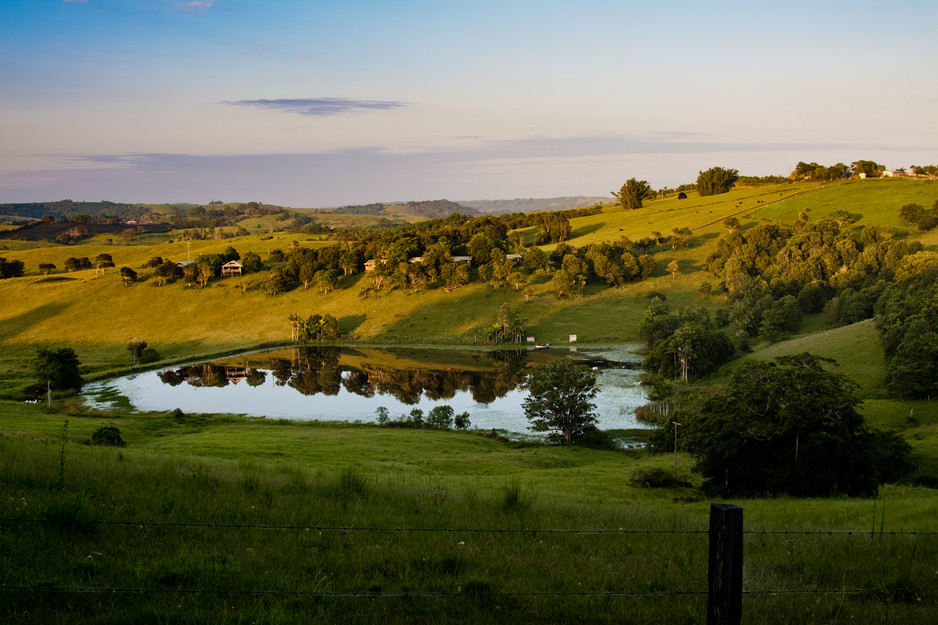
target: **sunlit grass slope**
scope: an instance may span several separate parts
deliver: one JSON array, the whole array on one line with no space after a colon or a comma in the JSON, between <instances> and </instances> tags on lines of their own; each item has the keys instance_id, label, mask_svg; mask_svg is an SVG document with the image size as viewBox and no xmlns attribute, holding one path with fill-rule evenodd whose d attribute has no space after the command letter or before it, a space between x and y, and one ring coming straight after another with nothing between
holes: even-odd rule
<instances>
[{"instance_id":1,"label":"sunlit grass slope","mask_svg":"<svg viewBox=\"0 0 938 625\"><path fill-rule=\"evenodd\" d=\"M650 291L665 293L670 306L699 305L714 308L723 305L723 297L700 298L695 294L701 282L717 282L705 269L705 258L714 251L726 217L735 216L747 227L762 219L794 220L803 206L813 206L812 215L816 219L826 211L863 205L863 220L882 225L896 225L897 205L913 200L929 204L927 195L938 191L938 183L873 180L847 184L796 183L735 189L724 195L701 197L692 192L682 201L675 196L647 202L645 208L629 211L610 203L601 214L573 219L569 244L580 246L627 237L636 240L684 226L694 230L689 248L673 250L663 245L655 254L657 269L650 280L616 289L590 285L580 297L557 299L543 279L533 280L528 298L514 289L472 285L447 293L441 289L413 293L407 290L375 293L369 290L370 278L363 274L343 279L341 288L324 295L311 287L269 297L258 284L266 274L211 281L205 288L183 287L180 283L158 287L151 271L141 266L156 255L178 261L234 246L242 254L251 250L266 258L273 249L287 250L293 245L316 247L333 244L317 236L279 232L262 232L262 221L248 228L260 233L231 239L186 243L178 233L124 245L89 244L2 250L0 256L25 261L27 276L0 281L0 375L20 376L38 344L73 345L91 370L102 371L128 363L127 342L134 337L148 341L166 359L190 358L284 341L289 338L288 315L333 314L349 340L387 343L472 344L482 339L499 306L507 302L528 320L529 335L541 343L564 344L572 333L583 343L635 342ZM64 274L65 259L71 256L93 257L100 253L111 253L117 266L100 275L93 270ZM124 265L136 269L140 282L124 287L117 271ZM38 271L39 263L53 263L59 268L47 280ZM675 259L680 270L673 278L664 268ZM929 233L922 240L935 246L935 234Z\"/></svg>"},{"instance_id":2,"label":"sunlit grass slope","mask_svg":"<svg viewBox=\"0 0 938 625\"><path fill-rule=\"evenodd\" d=\"M755 217L790 223L797 219L800 211L808 209L811 219L819 219L839 210L846 211L858 217L856 225L873 225L901 230L915 230L899 216L899 210L904 204L917 203L928 209L938 200L938 180L884 179L867 179L826 184L813 192L762 208L754 213Z\"/></svg>"}]
</instances>

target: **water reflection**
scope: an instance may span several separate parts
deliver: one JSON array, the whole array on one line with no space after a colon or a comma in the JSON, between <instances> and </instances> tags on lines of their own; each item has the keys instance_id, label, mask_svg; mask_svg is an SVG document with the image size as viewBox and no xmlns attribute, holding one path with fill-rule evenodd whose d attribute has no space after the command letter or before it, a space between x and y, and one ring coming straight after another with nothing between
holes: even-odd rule
<instances>
[{"instance_id":1,"label":"water reflection","mask_svg":"<svg viewBox=\"0 0 938 625\"><path fill-rule=\"evenodd\" d=\"M634 418L634 409L647 401L638 380L638 358L628 345L614 348L583 349L576 353L556 349L537 351L516 350L498 351L428 348L305 347L239 355L207 363L196 363L156 372L148 372L86 385L85 398L94 405L96 395L116 394L126 397L135 409L145 411L170 411L176 408L193 413L231 413L262 417L346 421L375 421L377 407L386 407L392 419L410 413L415 407L427 413L438 405L450 405L456 413L469 412L473 428L529 432L522 405L526 392L520 387L530 367L570 357L597 368L599 392L595 400L599 428L643 427Z\"/></svg>"},{"instance_id":2,"label":"water reflection","mask_svg":"<svg viewBox=\"0 0 938 625\"><path fill-rule=\"evenodd\" d=\"M157 374L161 382L172 387L185 383L195 387L223 387L244 381L251 387L263 386L269 370L277 386L289 386L305 396L337 396L343 388L349 393L369 398L378 394L392 396L403 404L415 405L424 397L433 401L451 399L459 392L468 392L477 404L488 404L512 391L523 382L529 353L524 350L503 350L484 352L487 368L483 370L468 370L452 367L446 369L381 367L368 369L342 363L342 349L335 347L301 347L272 353L265 358L268 370L226 362L191 364L175 369L161 371ZM289 352L290 358L281 356Z\"/></svg>"}]
</instances>

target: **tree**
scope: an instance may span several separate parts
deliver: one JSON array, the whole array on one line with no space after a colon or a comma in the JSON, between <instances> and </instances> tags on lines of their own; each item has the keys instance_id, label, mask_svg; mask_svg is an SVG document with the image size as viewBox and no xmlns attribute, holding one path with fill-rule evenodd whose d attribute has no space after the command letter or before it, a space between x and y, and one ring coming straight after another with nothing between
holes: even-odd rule
<instances>
[{"instance_id":1,"label":"tree","mask_svg":"<svg viewBox=\"0 0 938 625\"><path fill-rule=\"evenodd\" d=\"M918 225L925 216L925 207L915 203L910 203L901 207L899 213L904 220L914 225Z\"/></svg>"},{"instance_id":2,"label":"tree","mask_svg":"<svg viewBox=\"0 0 938 625\"><path fill-rule=\"evenodd\" d=\"M591 401L597 393L596 382L596 374L588 367L569 360L562 361L536 368L529 376L525 384L529 394L523 403L526 418L531 422L533 431L549 432L552 439L558 440L563 444L572 444L586 430L596 425L596 416L593 410L595 406Z\"/></svg>"},{"instance_id":3,"label":"tree","mask_svg":"<svg viewBox=\"0 0 938 625\"><path fill-rule=\"evenodd\" d=\"M133 364L136 364L148 346L147 342L141 339L132 339L128 344L127 348L133 359Z\"/></svg>"},{"instance_id":4,"label":"tree","mask_svg":"<svg viewBox=\"0 0 938 625\"><path fill-rule=\"evenodd\" d=\"M672 274L672 279L676 277L676 276L679 271L679 265L677 260L672 260L667 267L667 271Z\"/></svg>"},{"instance_id":5,"label":"tree","mask_svg":"<svg viewBox=\"0 0 938 625\"><path fill-rule=\"evenodd\" d=\"M784 493L798 496L857 495L875 494L881 476L891 474L890 466L909 466L909 447L889 436L867 429L856 407L859 403L855 384L844 376L827 371L824 365L833 361L804 353L778 358L774 363L746 360L731 375L727 393L708 398L698 414L681 416L685 447L697 458L697 468L707 479L707 488L726 494L745 495Z\"/></svg>"},{"instance_id":6,"label":"tree","mask_svg":"<svg viewBox=\"0 0 938 625\"><path fill-rule=\"evenodd\" d=\"M38 267L40 271L44 276L48 276L56 268L55 264L49 263L40 263Z\"/></svg>"},{"instance_id":7,"label":"tree","mask_svg":"<svg viewBox=\"0 0 938 625\"><path fill-rule=\"evenodd\" d=\"M319 288L321 293L327 293L332 290L336 289L339 285L338 274L334 269L325 269L316 272L314 276L314 281Z\"/></svg>"},{"instance_id":8,"label":"tree","mask_svg":"<svg viewBox=\"0 0 938 625\"><path fill-rule=\"evenodd\" d=\"M120 275L123 282L125 286L129 285L133 283L137 280L138 276L136 271L129 267L122 267L120 270Z\"/></svg>"},{"instance_id":9,"label":"tree","mask_svg":"<svg viewBox=\"0 0 938 625\"><path fill-rule=\"evenodd\" d=\"M693 235L693 231L687 227L678 227L673 229L670 236L670 240L672 244L672 249L685 248L689 246L689 242Z\"/></svg>"},{"instance_id":10,"label":"tree","mask_svg":"<svg viewBox=\"0 0 938 625\"><path fill-rule=\"evenodd\" d=\"M33 363L33 371L40 380L47 383L52 390L80 389L83 381L79 373L80 362L76 353L72 348L39 348Z\"/></svg>"},{"instance_id":11,"label":"tree","mask_svg":"<svg viewBox=\"0 0 938 625\"><path fill-rule=\"evenodd\" d=\"M183 270L175 263L170 260L165 260L154 270L154 275L157 276L159 285L165 284L167 280L173 279L182 276Z\"/></svg>"},{"instance_id":12,"label":"tree","mask_svg":"<svg viewBox=\"0 0 938 625\"><path fill-rule=\"evenodd\" d=\"M15 260L8 261L6 258L0 257L0 279L15 277L22 277L24 272L24 265L23 261Z\"/></svg>"},{"instance_id":13,"label":"tree","mask_svg":"<svg viewBox=\"0 0 938 625\"><path fill-rule=\"evenodd\" d=\"M426 427L430 429L447 430L451 429L454 423L455 413L454 409L448 405L440 405L431 409L426 420Z\"/></svg>"},{"instance_id":14,"label":"tree","mask_svg":"<svg viewBox=\"0 0 938 625\"><path fill-rule=\"evenodd\" d=\"M854 175L864 174L868 177L876 177L886 168L873 161L863 160L858 160L851 164Z\"/></svg>"},{"instance_id":15,"label":"tree","mask_svg":"<svg viewBox=\"0 0 938 625\"><path fill-rule=\"evenodd\" d=\"M114 267L115 265L112 258L110 254L105 253L101 253L93 259L96 267L96 275L98 272L103 273L108 267Z\"/></svg>"},{"instance_id":16,"label":"tree","mask_svg":"<svg viewBox=\"0 0 938 625\"><path fill-rule=\"evenodd\" d=\"M644 199L652 194L652 189L648 182L644 180L640 181L633 177L626 181L618 193L613 192L612 195L617 198L624 209L634 209L641 208Z\"/></svg>"},{"instance_id":17,"label":"tree","mask_svg":"<svg viewBox=\"0 0 938 625\"><path fill-rule=\"evenodd\" d=\"M71 272L77 271L83 268L80 258L71 257L65 260L65 267L66 271ZM87 258L83 259L87 261Z\"/></svg>"},{"instance_id":18,"label":"tree","mask_svg":"<svg viewBox=\"0 0 938 625\"><path fill-rule=\"evenodd\" d=\"M714 167L704 171L699 172L696 185L698 192L701 196L706 196L725 193L730 190L739 177L737 169L725 169L721 167Z\"/></svg>"},{"instance_id":19,"label":"tree","mask_svg":"<svg viewBox=\"0 0 938 625\"><path fill-rule=\"evenodd\" d=\"M259 255L254 252L246 252L241 259L242 265L242 271L245 273L257 273L263 269L263 264Z\"/></svg>"}]
</instances>

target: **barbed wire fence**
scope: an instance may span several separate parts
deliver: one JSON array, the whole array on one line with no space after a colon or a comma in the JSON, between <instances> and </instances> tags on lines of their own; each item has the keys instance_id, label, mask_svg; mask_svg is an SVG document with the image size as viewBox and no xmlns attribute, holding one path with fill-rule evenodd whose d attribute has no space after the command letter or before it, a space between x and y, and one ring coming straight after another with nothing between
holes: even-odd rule
<instances>
[{"instance_id":1,"label":"barbed wire fence","mask_svg":"<svg viewBox=\"0 0 938 625\"><path fill-rule=\"evenodd\" d=\"M325 591L321 590L179 588L151 588L147 587L0 583L0 590L33 593L147 595L182 595L375 599L389 598L444 599L474 597L510 598L585 598L641 597L652 598L683 597L708 597L708 623L719 625L740 623L742 596L839 595L866 595L874 597L897 592L938 593L938 588L917 586L880 588L862 587L747 589L742 584L743 536L802 536L867 538L886 537L906 537L913 538L938 536L938 531L829 530L743 530L741 507L724 504L711 504L710 529L661 529L543 528L393 527L299 524L253 524L194 522L162 522L131 520L88 520L81 523L91 526L150 529L264 532L321 532L350 533L500 535L637 536L642 535L709 536L709 555L707 589L679 590L515 592L478 591L470 592L358 590ZM5 525L25 525L60 526L67 521L38 518L0 517L0 529Z\"/></svg>"}]
</instances>

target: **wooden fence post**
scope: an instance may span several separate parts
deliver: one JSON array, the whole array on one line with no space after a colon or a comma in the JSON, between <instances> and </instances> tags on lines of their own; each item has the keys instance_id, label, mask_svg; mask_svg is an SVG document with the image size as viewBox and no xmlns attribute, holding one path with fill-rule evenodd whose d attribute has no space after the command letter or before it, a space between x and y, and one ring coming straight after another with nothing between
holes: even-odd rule
<instances>
[{"instance_id":1,"label":"wooden fence post","mask_svg":"<svg viewBox=\"0 0 938 625\"><path fill-rule=\"evenodd\" d=\"M713 503L710 508L708 594L707 625L741 625L742 591L743 509L737 505Z\"/></svg>"}]
</instances>

